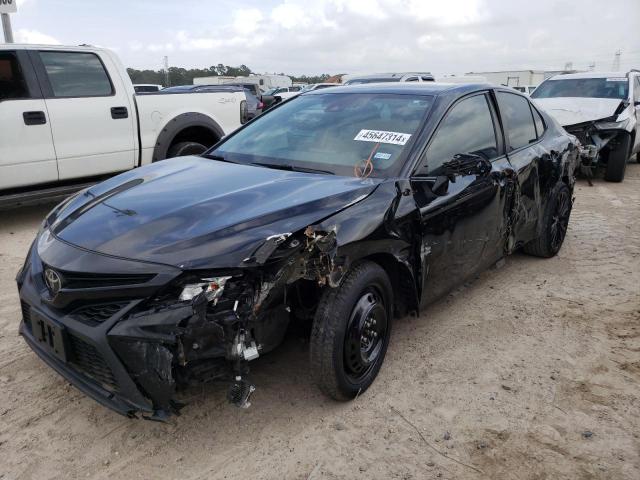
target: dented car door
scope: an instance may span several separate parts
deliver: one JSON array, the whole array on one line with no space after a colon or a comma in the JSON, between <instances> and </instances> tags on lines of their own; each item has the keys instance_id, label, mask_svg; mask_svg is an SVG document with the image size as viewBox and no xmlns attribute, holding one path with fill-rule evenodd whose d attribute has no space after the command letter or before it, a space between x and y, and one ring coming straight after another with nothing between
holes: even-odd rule
<instances>
[{"instance_id":1,"label":"dented car door","mask_svg":"<svg viewBox=\"0 0 640 480\"><path fill-rule=\"evenodd\" d=\"M505 189L507 185L504 180L511 168L504 154L499 124L488 91L465 97L451 107L431 139L412 179L415 198L421 217L422 239L421 253L423 266L422 277L423 292L422 303L426 304L438 297L454 286L502 257L507 218Z\"/></svg>"}]
</instances>

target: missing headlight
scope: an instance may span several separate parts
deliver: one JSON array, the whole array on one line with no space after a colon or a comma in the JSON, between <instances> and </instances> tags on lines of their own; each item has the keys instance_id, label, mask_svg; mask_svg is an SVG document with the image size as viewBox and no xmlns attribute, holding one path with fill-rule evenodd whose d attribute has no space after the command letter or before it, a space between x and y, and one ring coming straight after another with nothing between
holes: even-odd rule
<instances>
[{"instance_id":1,"label":"missing headlight","mask_svg":"<svg viewBox=\"0 0 640 480\"><path fill-rule=\"evenodd\" d=\"M201 282L188 284L184 286L179 298L180 301L186 301L191 300L201 294L204 294L208 301L213 303L215 305L220 297L222 296L226 282L233 277L229 276L221 276L219 277L203 278Z\"/></svg>"}]
</instances>

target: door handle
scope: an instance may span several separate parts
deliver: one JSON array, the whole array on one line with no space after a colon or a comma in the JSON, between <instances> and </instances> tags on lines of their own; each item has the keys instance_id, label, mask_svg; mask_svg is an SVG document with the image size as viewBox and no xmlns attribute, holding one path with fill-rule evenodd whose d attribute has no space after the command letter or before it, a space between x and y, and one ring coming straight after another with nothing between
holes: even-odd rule
<instances>
[{"instance_id":1,"label":"door handle","mask_svg":"<svg viewBox=\"0 0 640 480\"><path fill-rule=\"evenodd\" d=\"M126 107L112 107L111 110L111 117L114 119L124 119L128 118L128 111Z\"/></svg>"},{"instance_id":2,"label":"door handle","mask_svg":"<svg viewBox=\"0 0 640 480\"><path fill-rule=\"evenodd\" d=\"M29 126L32 125L42 125L47 123L45 113L42 111L29 111L27 112L23 112L23 118L25 125Z\"/></svg>"}]
</instances>

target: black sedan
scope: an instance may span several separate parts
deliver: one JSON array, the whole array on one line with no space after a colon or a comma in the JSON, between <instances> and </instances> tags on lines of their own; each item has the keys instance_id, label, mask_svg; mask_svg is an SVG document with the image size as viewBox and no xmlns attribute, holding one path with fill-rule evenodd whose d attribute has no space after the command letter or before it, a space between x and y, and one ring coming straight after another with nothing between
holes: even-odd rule
<instances>
[{"instance_id":1,"label":"black sedan","mask_svg":"<svg viewBox=\"0 0 640 480\"><path fill-rule=\"evenodd\" d=\"M83 191L55 208L47 217L17 278L23 316L20 331L29 346L48 364L85 393L122 414L161 419L181 408L176 393L181 386L220 378L230 381L229 400L245 408L255 387L248 381L249 363L279 346L289 325L296 322L310 325L310 372L321 390L337 400L351 399L365 391L378 375L388 346L393 319L417 311L455 286L518 249L540 257L554 257L563 243L571 210L577 154L576 139L516 91L484 85L446 85L424 83L338 87L300 95L246 124L201 156L175 158L132 170Z\"/></svg>"}]
</instances>

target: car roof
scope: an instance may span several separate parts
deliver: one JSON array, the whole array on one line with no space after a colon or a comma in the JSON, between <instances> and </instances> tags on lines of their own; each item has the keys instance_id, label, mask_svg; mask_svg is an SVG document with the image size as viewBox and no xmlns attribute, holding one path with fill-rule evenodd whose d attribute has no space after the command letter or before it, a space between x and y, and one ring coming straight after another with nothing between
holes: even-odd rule
<instances>
[{"instance_id":1,"label":"car roof","mask_svg":"<svg viewBox=\"0 0 640 480\"><path fill-rule=\"evenodd\" d=\"M303 95L315 95L349 93L367 93L386 94L431 95L435 96L445 94L459 95L477 90L491 88L495 88L495 86L485 83L458 83L454 84L435 82L384 82L342 86L337 86L329 90L323 89L306 92Z\"/></svg>"},{"instance_id":2,"label":"car roof","mask_svg":"<svg viewBox=\"0 0 640 480\"><path fill-rule=\"evenodd\" d=\"M584 72L580 73L566 74L561 74L550 77L550 80L579 79L598 78L622 78L627 76L627 72Z\"/></svg>"}]
</instances>

